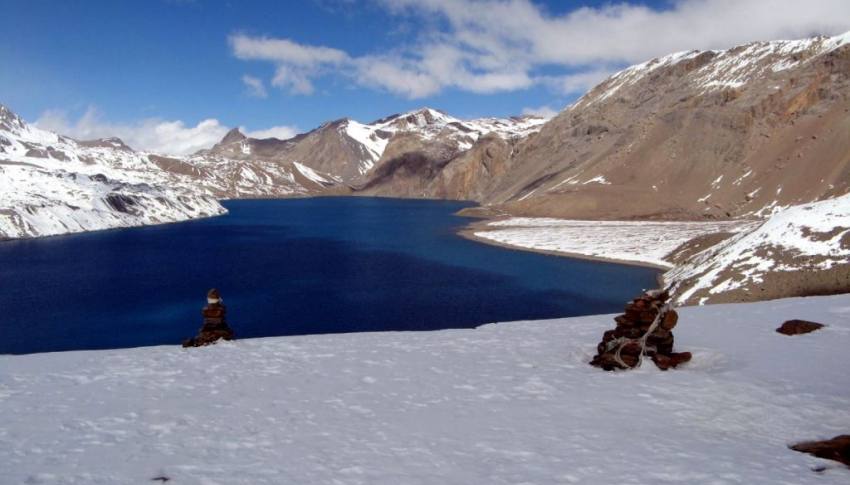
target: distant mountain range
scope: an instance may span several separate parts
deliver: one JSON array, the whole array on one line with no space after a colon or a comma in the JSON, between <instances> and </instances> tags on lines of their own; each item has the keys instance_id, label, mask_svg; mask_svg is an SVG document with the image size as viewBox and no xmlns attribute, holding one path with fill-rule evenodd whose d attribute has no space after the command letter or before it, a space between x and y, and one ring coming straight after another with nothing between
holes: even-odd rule
<instances>
[{"instance_id":1,"label":"distant mountain range","mask_svg":"<svg viewBox=\"0 0 850 485\"><path fill-rule=\"evenodd\" d=\"M31 237L113 227L169 222L224 213L217 199L327 195L362 195L473 200L483 205L470 212L585 219L666 220L703 220L737 218L766 218L788 207L841 198L850 192L850 32L846 35L791 41L757 42L722 51L692 51L673 54L627 68L605 80L551 120L533 116L461 120L429 107L364 124L350 119L335 120L287 140L248 138L234 128L217 145L189 156L177 157L135 151L117 138L80 141L35 128L0 105L0 238ZM693 248L683 248L675 256L681 263L680 282L723 272L712 265L725 259L722 253L700 256ZM815 263L774 242L758 256L767 263L805 269ZM850 283L841 271L818 291L827 292ZM842 239L832 249L850 250L845 230L817 228ZM786 222L811 235L814 226L795 220ZM806 211L791 210L801 218Z\"/></svg>"},{"instance_id":2,"label":"distant mountain range","mask_svg":"<svg viewBox=\"0 0 850 485\"><path fill-rule=\"evenodd\" d=\"M0 183L13 189L0 193L0 238L34 237L106 228L169 222L224 213L216 199L289 197L329 194L358 194L361 187L372 184L370 177L387 161L392 163L413 153L423 153L428 160L450 160L467 151L485 137L517 141L540 128L546 119L530 116L506 119L491 118L463 121L429 108L392 116L367 124L347 119L326 123L312 131L286 140L248 138L236 129L232 130L215 146L189 156L177 157L135 151L118 138L81 141L39 129L27 123L6 107L0 106ZM113 204L119 198L126 203Z\"/></svg>"}]
</instances>

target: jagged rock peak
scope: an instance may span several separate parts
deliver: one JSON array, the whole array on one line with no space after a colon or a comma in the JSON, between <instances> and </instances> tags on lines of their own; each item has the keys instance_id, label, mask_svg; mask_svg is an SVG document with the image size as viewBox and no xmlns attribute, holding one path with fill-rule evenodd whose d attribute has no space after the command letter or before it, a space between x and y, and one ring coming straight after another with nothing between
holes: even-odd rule
<instances>
[{"instance_id":1,"label":"jagged rock peak","mask_svg":"<svg viewBox=\"0 0 850 485\"><path fill-rule=\"evenodd\" d=\"M243 134L242 134L239 128L233 128L228 132L220 142L219 145L224 145L232 143L239 142L248 138Z\"/></svg>"},{"instance_id":2,"label":"jagged rock peak","mask_svg":"<svg viewBox=\"0 0 850 485\"><path fill-rule=\"evenodd\" d=\"M24 123L22 119L15 113L9 109L4 105L0 104L0 127L11 130L12 126L22 127Z\"/></svg>"}]
</instances>

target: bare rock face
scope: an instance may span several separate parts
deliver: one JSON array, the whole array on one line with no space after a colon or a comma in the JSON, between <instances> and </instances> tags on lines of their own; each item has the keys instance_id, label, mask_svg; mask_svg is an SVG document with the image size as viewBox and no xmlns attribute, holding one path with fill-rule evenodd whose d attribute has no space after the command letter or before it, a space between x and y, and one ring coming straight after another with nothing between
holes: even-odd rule
<instances>
[{"instance_id":1,"label":"bare rock face","mask_svg":"<svg viewBox=\"0 0 850 485\"><path fill-rule=\"evenodd\" d=\"M608 371L638 367L643 356L649 356L661 370L674 368L683 363L690 361L692 355L688 352L678 353L673 352L674 338L672 332L678 321L678 313L668 304L669 294L665 291L655 290L646 293L626 305L624 314L615 318L616 328L605 332L597 348L598 352L590 364Z\"/></svg>"},{"instance_id":2,"label":"bare rock face","mask_svg":"<svg viewBox=\"0 0 850 485\"><path fill-rule=\"evenodd\" d=\"M247 138L238 128L233 128L228 132L218 145L219 146L224 146L243 141Z\"/></svg>"},{"instance_id":3,"label":"bare rock face","mask_svg":"<svg viewBox=\"0 0 850 485\"><path fill-rule=\"evenodd\" d=\"M823 328L825 325L819 323L795 319L784 322L780 327L776 329L776 332L789 336L810 333Z\"/></svg>"},{"instance_id":4,"label":"bare rock face","mask_svg":"<svg viewBox=\"0 0 850 485\"><path fill-rule=\"evenodd\" d=\"M215 289L211 289L208 293L207 298L208 304L202 309L203 321L203 325L200 330L198 336L187 340L182 343L183 347L198 347L213 344L220 340L234 340L235 334L226 322L226 308L223 304L219 292Z\"/></svg>"},{"instance_id":5,"label":"bare rock face","mask_svg":"<svg viewBox=\"0 0 850 485\"><path fill-rule=\"evenodd\" d=\"M846 128L850 122L850 33L839 37L753 43L723 51L673 53L629 68L605 80L516 148L511 168L481 200L513 214L588 219L693 219L767 215L777 207L826 199L850 192L850 140Z\"/></svg>"},{"instance_id":6,"label":"bare rock face","mask_svg":"<svg viewBox=\"0 0 850 485\"><path fill-rule=\"evenodd\" d=\"M828 440L803 442L790 446L791 449L797 451L814 455L820 458L828 459L837 461L845 465L850 466L850 435L841 435Z\"/></svg>"}]
</instances>

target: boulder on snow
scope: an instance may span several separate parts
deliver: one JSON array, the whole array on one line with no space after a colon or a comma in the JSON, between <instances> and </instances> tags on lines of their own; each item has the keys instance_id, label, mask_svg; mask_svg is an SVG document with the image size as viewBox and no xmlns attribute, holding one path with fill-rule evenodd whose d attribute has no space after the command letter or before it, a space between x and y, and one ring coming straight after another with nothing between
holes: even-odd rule
<instances>
[{"instance_id":1,"label":"boulder on snow","mask_svg":"<svg viewBox=\"0 0 850 485\"><path fill-rule=\"evenodd\" d=\"M833 460L840 462L850 467L850 435L840 435L829 440L801 442L790 446L792 450L810 454L821 458Z\"/></svg>"},{"instance_id":2,"label":"boulder on snow","mask_svg":"<svg viewBox=\"0 0 850 485\"><path fill-rule=\"evenodd\" d=\"M819 323L803 320L795 319L784 322L780 327L776 329L777 332L788 336L804 334L812 332L824 327L825 325Z\"/></svg>"}]
</instances>

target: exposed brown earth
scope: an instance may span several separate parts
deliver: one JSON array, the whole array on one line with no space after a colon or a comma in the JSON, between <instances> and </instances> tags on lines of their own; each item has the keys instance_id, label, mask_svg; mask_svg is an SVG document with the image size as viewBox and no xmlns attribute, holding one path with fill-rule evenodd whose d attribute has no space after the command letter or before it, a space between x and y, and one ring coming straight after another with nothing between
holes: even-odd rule
<instances>
[{"instance_id":1,"label":"exposed brown earth","mask_svg":"<svg viewBox=\"0 0 850 485\"><path fill-rule=\"evenodd\" d=\"M722 232L724 233L715 233L697 237L681 245L668 255L665 259L674 265L682 263L688 260L695 255L704 250L714 246L734 235L731 233Z\"/></svg>"},{"instance_id":2,"label":"exposed brown earth","mask_svg":"<svg viewBox=\"0 0 850 485\"><path fill-rule=\"evenodd\" d=\"M713 294L706 290L700 290L694 293L686 302L691 303L698 303L702 298L706 298L712 303L739 303L791 297L810 296L850 293L850 263L827 269L818 269L795 271L776 271L764 273L760 282L746 285L741 288L731 289ZM718 276L719 281L736 275L741 269L730 268ZM687 288L694 283L688 279L681 282L683 288Z\"/></svg>"},{"instance_id":3,"label":"exposed brown earth","mask_svg":"<svg viewBox=\"0 0 850 485\"><path fill-rule=\"evenodd\" d=\"M844 46L777 73L767 68L780 60L774 55L760 60L764 68L742 85L714 90L697 85L705 73L731 53L703 53L681 62L670 62L649 72L637 71L628 84L615 77L601 84L519 146L513 168L483 202L502 205L511 213L572 218L662 218L689 219L734 217L758 212L768 206L798 204L847 193L850 185L850 46ZM604 176L604 183L592 181Z\"/></svg>"}]
</instances>

